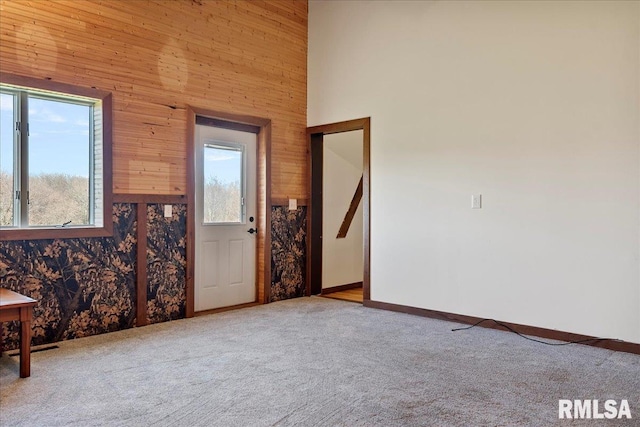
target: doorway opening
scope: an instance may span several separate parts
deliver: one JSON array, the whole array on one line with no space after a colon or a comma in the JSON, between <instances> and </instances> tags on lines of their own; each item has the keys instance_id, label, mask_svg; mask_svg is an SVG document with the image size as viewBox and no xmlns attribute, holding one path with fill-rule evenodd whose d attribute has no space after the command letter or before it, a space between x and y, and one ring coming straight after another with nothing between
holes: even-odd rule
<instances>
[{"instance_id":1,"label":"doorway opening","mask_svg":"<svg viewBox=\"0 0 640 427\"><path fill-rule=\"evenodd\" d=\"M370 301L370 117L348 121L311 127L306 130L310 149L310 184L311 188L307 271L308 295L325 295L353 301ZM362 292L361 300L357 293Z\"/></svg>"},{"instance_id":2,"label":"doorway opening","mask_svg":"<svg viewBox=\"0 0 640 427\"><path fill-rule=\"evenodd\" d=\"M268 302L271 276L270 253L266 248L270 248L270 153L271 123L268 119L217 112L192 107L188 109L188 146L187 269L187 317L207 312Z\"/></svg>"}]
</instances>

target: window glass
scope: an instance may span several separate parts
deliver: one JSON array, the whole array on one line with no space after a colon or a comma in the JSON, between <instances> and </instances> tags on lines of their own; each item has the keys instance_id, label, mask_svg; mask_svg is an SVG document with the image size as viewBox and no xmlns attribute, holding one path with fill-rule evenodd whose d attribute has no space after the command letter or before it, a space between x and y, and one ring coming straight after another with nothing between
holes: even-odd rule
<instances>
[{"instance_id":1,"label":"window glass","mask_svg":"<svg viewBox=\"0 0 640 427\"><path fill-rule=\"evenodd\" d=\"M204 145L204 202L204 224L221 223L241 223L243 219L243 153L241 148L211 145Z\"/></svg>"},{"instance_id":2,"label":"window glass","mask_svg":"<svg viewBox=\"0 0 640 427\"><path fill-rule=\"evenodd\" d=\"M2 72L0 85L0 240L24 240L66 237L102 237L112 235L112 210L111 125L112 95L104 90L55 83Z\"/></svg>"},{"instance_id":3,"label":"window glass","mask_svg":"<svg viewBox=\"0 0 640 427\"><path fill-rule=\"evenodd\" d=\"M86 225L90 223L90 204L91 142L90 136L91 118L91 106L29 96L29 152L28 159L29 181L29 226Z\"/></svg>"},{"instance_id":4,"label":"window glass","mask_svg":"<svg viewBox=\"0 0 640 427\"><path fill-rule=\"evenodd\" d=\"M14 95L7 93L1 93L0 96L0 226L14 226L14 131L16 120L14 116Z\"/></svg>"}]
</instances>

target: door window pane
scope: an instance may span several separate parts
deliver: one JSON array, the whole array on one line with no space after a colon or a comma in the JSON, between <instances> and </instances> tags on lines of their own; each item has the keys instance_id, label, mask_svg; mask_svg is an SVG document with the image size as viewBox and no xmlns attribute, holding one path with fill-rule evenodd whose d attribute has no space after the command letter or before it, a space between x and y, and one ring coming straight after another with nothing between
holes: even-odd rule
<instances>
[{"instance_id":1,"label":"door window pane","mask_svg":"<svg viewBox=\"0 0 640 427\"><path fill-rule=\"evenodd\" d=\"M33 97L29 98L29 226L45 226L66 224L71 226L89 224L90 200L91 139L90 141L91 106Z\"/></svg>"},{"instance_id":2,"label":"door window pane","mask_svg":"<svg viewBox=\"0 0 640 427\"><path fill-rule=\"evenodd\" d=\"M243 154L241 149L211 145L204 145L204 202L204 224L221 223L241 223L243 219Z\"/></svg>"},{"instance_id":3,"label":"door window pane","mask_svg":"<svg viewBox=\"0 0 640 427\"><path fill-rule=\"evenodd\" d=\"M13 94L2 93L0 96L0 226L14 226L14 220L14 131L16 119L14 113L15 98Z\"/></svg>"}]
</instances>

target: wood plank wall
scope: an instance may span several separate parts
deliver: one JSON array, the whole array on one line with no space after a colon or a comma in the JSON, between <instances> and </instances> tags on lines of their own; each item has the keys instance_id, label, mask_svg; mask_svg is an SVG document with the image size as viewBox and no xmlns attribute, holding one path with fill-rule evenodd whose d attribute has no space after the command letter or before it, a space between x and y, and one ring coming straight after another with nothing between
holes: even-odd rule
<instances>
[{"instance_id":1,"label":"wood plank wall","mask_svg":"<svg viewBox=\"0 0 640 427\"><path fill-rule=\"evenodd\" d=\"M124 1L120 0L87 1L83 0L0 0L0 69L6 72L106 90L113 92L114 178L114 193L184 195L187 191L186 153L187 105L206 109L268 118L272 120L272 197L277 198L307 198L306 126L307 2L287 0L265 1L163 0Z\"/></svg>"}]
</instances>

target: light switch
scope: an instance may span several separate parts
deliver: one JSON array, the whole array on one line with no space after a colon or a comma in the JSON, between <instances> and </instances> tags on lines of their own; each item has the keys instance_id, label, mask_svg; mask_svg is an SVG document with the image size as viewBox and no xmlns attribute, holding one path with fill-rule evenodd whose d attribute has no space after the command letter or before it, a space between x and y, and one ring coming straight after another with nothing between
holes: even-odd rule
<instances>
[{"instance_id":1,"label":"light switch","mask_svg":"<svg viewBox=\"0 0 640 427\"><path fill-rule=\"evenodd\" d=\"M167 218L171 218L172 216L172 205L164 205L164 217Z\"/></svg>"},{"instance_id":2,"label":"light switch","mask_svg":"<svg viewBox=\"0 0 640 427\"><path fill-rule=\"evenodd\" d=\"M476 194L471 196L471 208L474 209L481 209L482 207L482 195L480 194Z\"/></svg>"},{"instance_id":3,"label":"light switch","mask_svg":"<svg viewBox=\"0 0 640 427\"><path fill-rule=\"evenodd\" d=\"M289 210L297 210L297 199L289 199Z\"/></svg>"}]
</instances>

